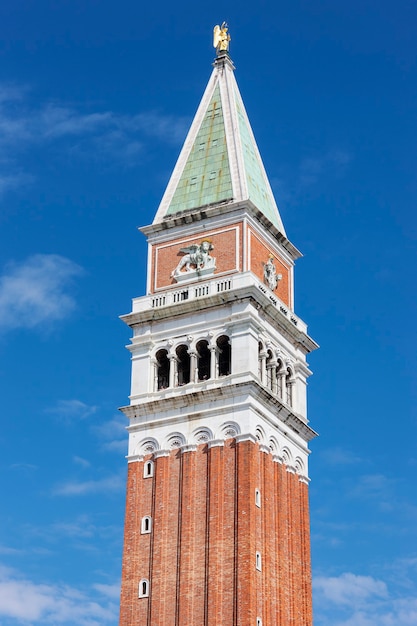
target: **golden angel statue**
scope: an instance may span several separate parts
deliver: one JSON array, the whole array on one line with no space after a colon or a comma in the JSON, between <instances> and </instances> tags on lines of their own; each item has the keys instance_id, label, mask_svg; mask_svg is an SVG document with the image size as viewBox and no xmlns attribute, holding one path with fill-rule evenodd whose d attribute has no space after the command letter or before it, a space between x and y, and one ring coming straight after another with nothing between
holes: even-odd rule
<instances>
[{"instance_id":1,"label":"golden angel statue","mask_svg":"<svg viewBox=\"0 0 417 626\"><path fill-rule=\"evenodd\" d=\"M231 35L227 32L228 30L228 25L224 21L221 26L217 25L214 27L213 34L213 45L216 49L217 53L221 51L227 51L229 48L229 43L231 39Z\"/></svg>"}]
</instances>

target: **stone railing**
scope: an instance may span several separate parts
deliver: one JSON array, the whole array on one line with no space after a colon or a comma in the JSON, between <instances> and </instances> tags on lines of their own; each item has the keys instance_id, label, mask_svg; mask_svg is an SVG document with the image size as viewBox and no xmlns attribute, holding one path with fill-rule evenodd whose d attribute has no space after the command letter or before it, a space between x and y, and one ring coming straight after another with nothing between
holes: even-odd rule
<instances>
[{"instance_id":1,"label":"stone railing","mask_svg":"<svg viewBox=\"0 0 417 626\"><path fill-rule=\"evenodd\" d=\"M302 332L307 332L307 327L304 322L291 311L267 286L263 284L250 272L246 272L216 280L213 279L195 284L189 284L180 288L169 289L158 293L133 299L133 313L138 313L152 309L170 306L205 297L218 295L227 292L237 290L248 290L253 287L262 292L275 307L284 316Z\"/></svg>"}]
</instances>

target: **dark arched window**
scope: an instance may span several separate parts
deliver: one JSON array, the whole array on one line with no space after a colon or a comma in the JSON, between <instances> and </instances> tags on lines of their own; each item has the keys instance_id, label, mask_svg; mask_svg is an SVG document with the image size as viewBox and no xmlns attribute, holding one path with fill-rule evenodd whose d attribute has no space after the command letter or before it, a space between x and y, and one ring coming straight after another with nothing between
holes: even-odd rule
<instances>
[{"instance_id":1,"label":"dark arched window","mask_svg":"<svg viewBox=\"0 0 417 626\"><path fill-rule=\"evenodd\" d=\"M231 374L231 348L228 336L223 335L217 339L217 346L219 350L218 357L218 370L219 376L225 376Z\"/></svg>"},{"instance_id":2,"label":"dark arched window","mask_svg":"<svg viewBox=\"0 0 417 626\"><path fill-rule=\"evenodd\" d=\"M156 357L157 365L156 363L157 371L157 390L161 390L167 388L169 385L170 361L169 362L167 350L161 349L156 353Z\"/></svg>"},{"instance_id":3,"label":"dark arched window","mask_svg":"<svg viewBox=\"0 0 417 626\"><path fill-rule=\"evenodd\" d=\"M211 353L208 346L208 342L205 340L201 340L196 344L197 355L198 381L208 380L211 376L211 372L210 368L211 364Z\"/></svg>"},{"instance_id":4,"label":"dark arched window","mask_svg":"<svg viewBox=\"0 0 417 626\"><path fill-rule=\"evenodd\" d=\"M294 381L292 373L290 369L291 368L287 368L287 371L285 379L286 391L286 402L288 406L292 407L293 403L293 387Z\"/></svg>"},{"instance_id":5,"label":"dark arched window","mask_svg":"<svg viewBox=\"0 0 417 626\"><path fill-rule=\"evenodd\" d=\"M273 390L273 377L274 371L273 373L274 361L274 356L271 350L267 350L266 368L266 372L267 378L266 383L267 387L271 390Z\"/></svg>"},{"instance_id":6,"label":"dark arched window","mask_svg":"<svg viewBox=\"0 0 417 626\"><path fill-rule=\"evenodd\" d=\"M190 356L188 353L188 347L185 345L181 345L176 349L177 361L177 367L178 387L190 383Z\"/></svg>"},{"instance_id":7,"label":"dark arched window","mask_svg":"<svg viewBox=\"0 0 417 626\"><path fill-rule=\"evenodd\" d=\"M284 370L284 366L281 360L279 359L277 363L276 371L277 387L277 392L279 397L282 398L282 385L283 377L282 375Z\"/></svg>"},{"instance_id":8,"label":"dark arched window","mask_svg":"<svg viewBox=\"0 0 417 626\"><path fill-rule=\"evenodd\" d=\"M147 579L142 579L139 584L138 594L139 598L142 598L149 597L149 580Z\"/></svg>"}]
</instances>

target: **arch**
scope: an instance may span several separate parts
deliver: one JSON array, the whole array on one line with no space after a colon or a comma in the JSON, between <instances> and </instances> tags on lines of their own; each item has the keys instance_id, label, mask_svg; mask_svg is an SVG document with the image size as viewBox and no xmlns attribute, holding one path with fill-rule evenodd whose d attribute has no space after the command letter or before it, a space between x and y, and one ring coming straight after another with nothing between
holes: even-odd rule
<instances>
[{"instance_id":1,"label":"arch","mask_svg":"<svg viewBox=\"0 0 417 626\"><path fill-rule=\"evenodd\" d=\"M286 370L285 383L286 392L285 399L286 404L290 407L292 407L294 398L293 388L294 382L295 384L294 374L291 367L287 366Z\"/></svg>"},{"instance_id":2,"label":"arch","mask_svg":"<svg viewBox=\"0 0 417 626\"><path fill-rule=\"evenodd\" d=\"M173 432L168 435L165 440L166 444L164 447L171 450L182 446L186 444L186 439L184 435L182 433L178 432Z\"/></svg>"},{"instance_id":3,"label":"arch","mask_svg":"<svg viewBox=\"0 0 417 626\"><path fill-rule=\"evenodd\" d=\"M275 372L275 356L270 348L269 350L268 348L266 358L266 380L265 382L267 387L272 391L274 390L275 378L274 374Z\"/></svg>"},{"instance_id":4,"label":"arch","mask_svg":"<svg viewBox=\"0 0 417 626\"><path fill-rule=\"evenodd\" d=\"M170 371L170 361L168 357L168 351L165 349L159 349L156 353L155 357L156 361L156 390L160 390L165 389L169 387Z\"/></svg>"},{"instance_id":5,"label":"arch","mask_svg":"<svg viewBox=\"0 0 417 626\"><path fill-rule=\"evenodd\" d=\"M282 398L283 394L283 380L284 364L281 358L278 357L277 360L276 372L277 386L277 393L280 398Z\"/></svg>"},{"instance_id":6,"label":"arch","mask_svg":"<svg viewBox=\"0 0 417 626\"><path fill-rule=\"evenodd\" d=\"M285 446L282 450L282 455L283 463L286 465L292 465L292 458L293 458L290 450L286 447Z\"/></svg>"},{"instance_id":7,"label":"arch","mask_svg":"<svg viewBox=\"0 0 417 626\"><path fill-rule=\"evenodd\" d=\"M294 464L294 469L295 467L296 474L303 475L305 474L305 466L303 461L300 457L296 457Z\"/></svg>"},{"instance_id":8,"label":"arch","mask_svg":"<svg viewBox=\"0 0 417 626\"><path fill-rule=\"evenodd\" d=\"M152 517L150 516L144 516L141 521L141 534L147 534L151 533L152 527Z\"/></svg>"},{"instance_id":9,"label":"arch","mask_svg":"<svg viewBox=\"0 0 417 626\"><path fill-rule=\"evenodd\" d=\"M188 350L188 346L184 344L180 344L176 349L175 353L177 358L177 382L178 386L182 386L190 382L190 356Z\"/></svg>"},{"instance_id":10,"label":"arch","mask_svg":"<svg viewBox=\"0 0 417 626\"><path fill-rule=\"evenodd\" d=\"M146 478L152 478L154 475L154 462L150 460L149 460L144 463L143 473L143 477Z\"/></svg>"},{"instance_id":11,"label":"arch","mask_svg":"<svg viewBox=\"0 0 417 626\"><path fill-rule=\"evenodd\" d=\"M278 455L279 453L279 445L277 439L274 437L270 437L268 444L268 445L270 452L274 455Z\"/></svg>"},{"instance_id":12,"label":"arch","mask_svg":"<svg viewBox=\"0 0 417 626\"><path fill-rule=\"evenodd\" d=\"M263 444L265 441L265 432L263 428L261 426L257 426L256 431L255 429L255 434L257 441L259 444Z\"/></svg>"},{"instance_id":13,"label":"arch","mask_svg":"<svg viewBox=\"0 0 417 626\"><path fill-rule=\"evenodd\" d=\"M208 428L198 428L193 432L192 437L193 441L198 445L205 443L213 439L213 435L212 431Z\"/></svg>"},{"instance_id":14,"label":"arch","mask_svg":"<svg viewBox=\"0 0 417 626\"><path fill-rule=\"evenodd\" d=\"M138 597L140 598L144 598L149 597L149 591L150 589L149 580L145 578L144 578L140 580L138 590Z\"/></svg>"},{"instance_id":15,"label":"arch","mask_svg":"<svg viewBox=\"0 0 417 626\"><path fill-rule=\"evenodd\" d=\"M208 341L204 339L202 339L197 342L196 346L197 358L197 371L198 369L197 377L198 381L206 380L211 378L211 350L210 352Z\"/></svg>"},{"instance_id":16,"label":"arch","mask_svg":"<svg viewBox=\"0 0 417 626\"><path fill-rule=\"evenodd\" d=\"M221 426L219 430L220 436L220 438L227 439L234 438L238 435L240 434L240 429L239 425L235 422L230 421L223 424Z\"/></svg>"},{"instance_id":17,"label":"arch","mask_svg":"<svg viewBox=\"0 0 417 626\"><path fill-rule=\"evenodd\" d=\"M258 342L258 377L260 381L264 384L266 383L266 356L267 356L263 342L260 339Z\"/></svg>"},{"instance_id":18,"label":"arch","mask_svg":"<svg viewBox=\"0 0 417 626\"><path fill-rule=\"evenodd\" d=\"M159 444L157 440L153 438L147 438L140 441L137 445L135 449L135 454L140 455L146 456L147 455L152 454L159 449Z\"/></svg>"},{"instance_id":19,"label":"arch","mask_svg":"<svg viewBox=\"0 0 417 626\"><path fill-rule=\"evenodd\" d=\"M231 374L231 347L229 337L226 335L222 335L217 338L216 345L218 349L218 376L224 376Z\"/></svg>"}]
</instances>

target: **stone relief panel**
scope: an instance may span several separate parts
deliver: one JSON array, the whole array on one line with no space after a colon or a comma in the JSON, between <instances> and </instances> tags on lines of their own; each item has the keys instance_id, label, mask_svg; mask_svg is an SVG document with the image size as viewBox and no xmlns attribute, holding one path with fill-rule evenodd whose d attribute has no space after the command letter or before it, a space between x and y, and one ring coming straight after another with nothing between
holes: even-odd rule
<instances>
[{"instance_id":1,"label":"stone relief panel","mask_svg":"<svg viewBox=\"0 0 417 626\"><path fill-rule=\"evenodd\" d=\"M170 242L154 245L152 249L151 286L151 292L155 294L157 290L187 282L197 281L206 278L217 277L230 272L242 271L242 223L207 232L198 233L191 237L180 238Z\"/></svg>"},{"instance_id":2,"label":"stone relief panel","mask_svg":"<svg viewBox=\"0 0 417 626\"><path fill-rule=\"evenodd\" d=\"M249 249L249 269L257 276L260 281L273 291L276 296L289 307L292 307L291 279L290 267L280 257L276 251L271 250L271 247L255 233L249 229L248 239Z\"/></svg>"},{"instance_id":3,"label":"stone relief panel","mask_svg":"<svg viewBox=\"0 0 417 626\"><path fill-rule=\"evenodd\" d=\"M189 246L180 249L180 253L184 254L176 266L171 273L171 277L178 282L187 281L197 277L207 277L213 274L216 268L216 259L210 253L214 250L214 245L210 239L204 239L199 243L194 243Z\"/></svg>"}]
</instances>

